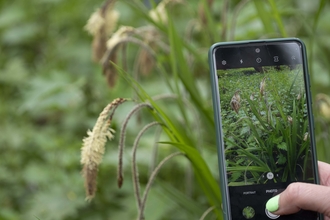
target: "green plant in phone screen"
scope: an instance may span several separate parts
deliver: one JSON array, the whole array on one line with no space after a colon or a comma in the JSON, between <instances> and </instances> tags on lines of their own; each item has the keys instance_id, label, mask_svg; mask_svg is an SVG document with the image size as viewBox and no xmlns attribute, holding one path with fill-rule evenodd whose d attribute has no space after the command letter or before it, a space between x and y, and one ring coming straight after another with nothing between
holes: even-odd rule
<instances>
[{"instance_id":1,"label":"green plant in phone screen","mask_svg":"<svg viewBox=\"0 0 330 220\"><path fill-rule=\"evenodd\" d=\"M306 100L303 77L301 66L291 67L282 66L280 67L264 67L263 73L258 72L251 68L227 70L221 70L218 72L219 78L219 88L222 112L221 112L226 153L226 160L228 164L229 183L232 185L242 185L262 183L266 183L270 180L264 177L267 172L272 172L277 174L272 181L276 182L297 181L307 180L311 176L307 166L308 162L307 160L309 152L308 126Z\"/></svg>"}]
</instances>

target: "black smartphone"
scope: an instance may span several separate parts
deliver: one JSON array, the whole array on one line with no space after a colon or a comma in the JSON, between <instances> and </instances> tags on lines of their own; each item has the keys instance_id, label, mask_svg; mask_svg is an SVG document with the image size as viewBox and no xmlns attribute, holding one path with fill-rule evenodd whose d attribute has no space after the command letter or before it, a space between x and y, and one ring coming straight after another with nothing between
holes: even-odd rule
<instances>
[{"instance_id":1,"label":"black smartphone","mask_svg":"<svg viewBox=\"0 0 330 220\"><path fill-rule=\"evenodd\" d=\"M322 216L315 212L303 210L295 214L283 216L278 216L268 212L265 207L266 203L270 198L283 191L291 183L296 181L319 184L314 134L311 94L305 47L301 40L294 38L218 43L210 47L209 56L214 114L216 127L220 177L224 218L236 220L256 219L261 220L277 219L306 220L322 219Z\"/></svg>"}]
</instances>

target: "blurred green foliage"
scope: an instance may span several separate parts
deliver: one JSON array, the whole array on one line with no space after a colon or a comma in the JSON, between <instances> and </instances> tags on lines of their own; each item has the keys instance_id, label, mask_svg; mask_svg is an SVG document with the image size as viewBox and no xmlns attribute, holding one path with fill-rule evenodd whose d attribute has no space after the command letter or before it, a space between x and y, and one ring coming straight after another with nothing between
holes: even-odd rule
<instances>
[{"instance_id":1,"label":"blurred green foliage","mask_svg":"<svg viewBox=\"0 0 330 220\"><path fill-rule=\"evenodd\" d=\"M130 97L134 96L124 80L119 79L115 87L110 90L101 72L101 66L92 63L90 46L92 39L83 29L90 15L101 5L103 1L51 0L7 1L1 0L0 5L0 115L1 122L0 134L0 219L10 220L23 219L135 219L137 214L130 174L129 156L125 156L125 183L121 190L116 188L117 138L108 144L105 157L99 171L97 196L90 204L84 201L83 179L80 174L80 148L87 129L91 128L103 107L117 97ZM330 32L328 12L330 5L323 1L295 0L263 1L259 0L243 1L216 1L211 6L205 1L186 1L171 10L171 19L179 37L194 54L194 63L186 74L193 74L200 96L207 112L212 115L208 82L207 51L211 44L218 41L252 39L291 36L302 38L307 44L314 98L318 93L330 94L330 45L328 39ZM177 158L162 169L150 193L145 213L146 219L198 219L209 206L207 199L195 178L191 179L187 174L188 164L187 159ZM120 13L119 25L127 25L138 27L147 23L156 26L144 15L149 9L140 1L117 1L115 7ZM329 130L330 119L319 113L326 99L316 99L315 105L316 137L320 159L330 162L329 139ZM138 160L141 183L146 184L152 154L151 145L155 140L153 132L149 132L143 138L139 151ZM203 126L202 155L213 175L217 177L217 161L212 133L213 127ZM149 76L141 76L141 85L150 95L163 94L171 90L157 72L153 71ZM117 131L128 111L132 108L132 104L124 104L115 116L113 126ZM132 144L134 138L141 128L141 124L138 119L130 121L127 137L127 143ZM173 61L165 55L160 53L159 58L169 67ZM167 146L161 146L159 154L163 156L174 150ZM181 109L175 106L163 105L171 110L174 118ZM131 55L128 66L132 66L135 56ZM147 114L141 113L142 120L150 118ZM176 75L169 74L169 81L175 80ZM180 121L178 117L178 129L184 130ZM164 42L171 41L166 34ZM130 150L126 149L126 155L130 155ZM186 174L188 182L183 180ZM162 26L156 27L164 31Z\"/></svg>"}]
</instances>

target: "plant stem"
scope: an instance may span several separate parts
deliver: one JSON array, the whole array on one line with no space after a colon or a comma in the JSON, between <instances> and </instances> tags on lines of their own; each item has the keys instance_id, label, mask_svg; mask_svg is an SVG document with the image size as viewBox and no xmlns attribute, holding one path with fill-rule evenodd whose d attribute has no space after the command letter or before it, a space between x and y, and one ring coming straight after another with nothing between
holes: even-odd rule
<instances>
[{"instance_id":1,"label":"plant stem","mask_svg":"<svg viewBox=\"0 0 330 220\"><path fill-rule=\"evenodd\" d=\"M173 153L162 160L155 169L151 175L148 182L142 198L141 205L138 216L137 220L142 220L144 219L143 214L147 198L148 194L148 193L155 178L160 170L161 167L168 161L172 158L179 155L185 155L181 152L175 152L177 153Z\"/></svg>"},{"instance_id":2,"label":"plant stem","mask_svg":"<svg viewBox=\"0 0 330 220\"><path fill-rule=\"evenodd\" d=\"M149 107L147 108L153 109L153 108L150 104L146 103L140 103L132 109L126 117L121 129L120 135L119 146L118 165L117 180L118 186L120 189L123 183L123 160L122 160L124 148L125 147L126 131L127 125L129 120L132 116L133 114L139 110L144 107Z\"/></svg>"},{"instance_id":3,"label":"plant stem","mask_svg":"<svg viewBox=\"0 0 330 220\"><path fill-rule=\"evenodd\" d=\"M156 121L148 124L140 131L135 140L134 143L132 151L132 173L133 185L138 209L142 208L141 207L140 188L139 179L139 175L137 166L136 161L136 153L139 142L143 134L150 128L156 125L162 125L158 122Z\"/></svg>"}]
</instances>

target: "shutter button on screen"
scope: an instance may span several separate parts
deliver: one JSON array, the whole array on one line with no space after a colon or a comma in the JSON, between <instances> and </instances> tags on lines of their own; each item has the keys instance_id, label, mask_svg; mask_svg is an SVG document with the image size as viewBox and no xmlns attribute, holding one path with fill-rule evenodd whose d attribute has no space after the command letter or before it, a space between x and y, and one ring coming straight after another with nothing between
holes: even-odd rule
<instances>
[{"instance_id":1,"label":"shutter button on screen","mask_svg":"<svg viewBox=\"0 0 330 220\"><path fill-rule=\"evenodd\" d=\"M272 180L274 178L274 174L272 172L268 172L267 175L266 175L269 180Z\"/></svg>"},{"instance_id":2,"label":"shutter button on screen","mask_svg":"<svg viewBox=\"0 0 330 220\"><path fill-rule=\"evenodd\" d=\"M280 215L276 215L270 212L266 209L265 208L265 212L268 218L272 219L276 219L280 217Z\"/></svg>"}]
</instances>

